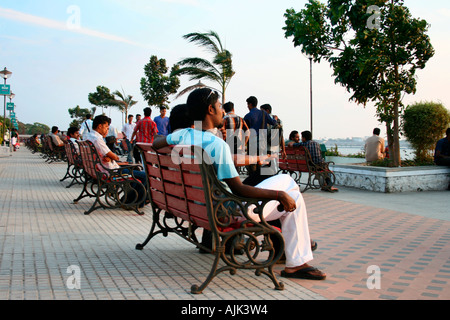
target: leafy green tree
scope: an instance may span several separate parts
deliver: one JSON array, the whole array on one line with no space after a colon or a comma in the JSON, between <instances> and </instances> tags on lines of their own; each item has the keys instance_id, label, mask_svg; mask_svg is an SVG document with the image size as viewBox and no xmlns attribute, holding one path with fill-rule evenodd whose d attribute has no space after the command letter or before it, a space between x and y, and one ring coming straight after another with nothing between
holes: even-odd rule
<instances>
[{"instance_id":1,"label":"leafy green tree","mask_svg":"<svg viewBox=\"0 0 450 320\"><path fill-rule=\"evenodd\" d=\"M95 106L101 107L102 109L102 114L103 112L103 108L113 107L117 106L117 104L114 96L110 91L110 89L104 86L97 86L96 91L97 92L89 93L88 98L89 102Z\"/></svg>"},{"instance_id":2,"label":"leafy green tree","mask_svg":"<svg viewBox=\"0 0 450 320\"><path fill-rule=\"evenodd\" d=\"M177 63L182 67L174 73L177 75L186 75L190 76L190 80L208 80L216 83L220 86L220 90L218 90L222 95L222 103L225 103L226 90L235 73L233 69L232 56L231 52L225 49L219 36L216 32L210 31L207 33L190 33L183 36L183 38L188 40L191 43L195 43L204 48L209 52L213 54L212 61L196 57L184 59ZM186 88L179 93L177 97L182 95L199 87L205 87L200 81L198 84Z\"/></svg>"},{"instance_id":3,"label":"leafy green tree","mask_svg":"<svg viewBox=\"0 0 450 320\"><path fill-rule=\"evenodd\" d=\"M39 134L48 134L50 131L50 127L45 124L44 124L36 122L33 124L26 124L26 134L30 135Z\"/></svg>"},{"instance_id":4,"label":"leafy green tree","mask_svg":"<svg viewBox=\"0 0 450 320\"><path fill-rule=\"evenodd\" d=\"M375 102L379 121L386 124L390 154L394 166L401 165L399 140L400 132L400 116L404 108L401 97L405 94L414 94L417 88L416 71L424 68L426 63L435 54L427 33L429 24L424 20L413 18L402 0L328 0L327 5L315 0L310 0L304 9L297 13L292 9L286 11L285 38L293 37L294 46L300 46L303 52L312 56L315 62L320 62L322 58L329 62L334 71L335 82L341 84L352 94L350 100L365 105L370 102Z\"/></svg>"},{"instance_id":5,"label":"leafy green tree","mask_svg":"<svg viewBox=\"0 0 450 320\"><path fill-rule=\"evenodd\" d=\"M426 161L431 159L436 142L444 136L446 130L449 126L450 122L450 113L441 103L429 102L420 102L407 106L402 116L402 122L403 132L407 139L411 144L415 151L416 160L421 161Z\"/></svg>"},{"instance_id":6,"label":"leafy green tree","mask_svg":"<svg viewBox=\"0 0 450 320\"><path fill-rule=\"evenodd\" d=\"M144 66L145 77L141 78L140 86L141 94L147 102L149 106L163 107L168 108L169 96L176 93L180 86L180 80L175 74L179 68L178 64L173 66L169 75L165 75L169 72L165 59L159 59L153 55L150 59L149 63Z\"/></svg>"},{"instance_id":7,"label":"leafy green tree","mask_svg":"<svg viewBox=\"0 0 450 320\"><path fill-rule=\"evenodd\" d=\"M126 95L122 88L122 92L121 92L117 90L113 93L114 95L119 97L120 99L121 100L116 99L116 104L118 108L125 116L124 118L127 119L128 117L128 113L132 106L136 105L139 102L133 100L133 96L129 95ZM123 118L122 121L123 123Z\"/></svg>"},{"instance_id":8,"label":"leafy green tree","mask_svg":"<svg viewBox=\"0 0 450 320\"><path fill-rule=\"evenodd\" d=\"M87 114L95 114L95 112L94 108L90 109L86 108L81 108L78 104L77 107L73 108L69 108L68 111L71 118L74 119L70 124L69 126L72 127L80 127L85 118Z\"/></svg>"}]
</instances>

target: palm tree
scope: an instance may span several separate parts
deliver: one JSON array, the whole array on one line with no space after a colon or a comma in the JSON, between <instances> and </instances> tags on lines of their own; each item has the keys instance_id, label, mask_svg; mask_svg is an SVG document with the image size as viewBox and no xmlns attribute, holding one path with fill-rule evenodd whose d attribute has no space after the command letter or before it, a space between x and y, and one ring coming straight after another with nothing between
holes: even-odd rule
<instances>
[{"instance_id":1,"label":"palm tree","mask_svg":"<svg viewBox=\"0 0 450 320\"><path fill-rule=\"evenodd\" d=\"M208 33L188 33L182 37L192 43L196 43L214 55L211 62L205 59L199 58L186 58L176 64L180 65L180 69L174 71L174 75L189 75L191 80L200 80L205 79L215 82L220 86L220 90L214 89L222 93L222 103L225 103L225 92L232 78L235 74L232 64L232 54L224 48L220 39L217 33L213 31L209 31ZM200 82L199 83L186 88L179 93L176 98L177 98L186 93L200 87L208 87Z\"/></svg>"},{"instance_id":2,"label":"palm tree","mask_svg":"<svg viewBox=\"0 0 450 320\"><path fill-rule=\"evenodd\" d=\"M131 108L133 106L139 102L133 100L133 96L129 95L126 95L122 88L123 93L117 90L113 93L113 95L118 96L121 100L114 99L117 107L122 113L123 114L125 114L125 119L129 118L128 117L128 112ZM122 122L125 122L122 118Z\"/></svg>"}]
</instances>

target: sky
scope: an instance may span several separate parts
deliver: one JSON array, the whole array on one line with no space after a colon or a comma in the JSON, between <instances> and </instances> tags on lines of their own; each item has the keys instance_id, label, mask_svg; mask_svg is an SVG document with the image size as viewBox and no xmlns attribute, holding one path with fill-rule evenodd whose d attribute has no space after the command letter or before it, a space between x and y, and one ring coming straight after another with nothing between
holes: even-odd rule
<instances>
[{"instance_id":1,"label":"sky","mask_svg":"<svg viewBox=\"0 0 450 320\"><path fill-rule=\"evenodd\" d=\"M0 0L0 69L7 68L14 73L7 83L15 94L16 118L23 123L39 122L66 130L72 121L67 110L74 107L91 108L87 96L100 85L132 95L138 102L131 110L131 114L141 113L147 105L140 92L140 80L144 75L144 68L152 55L166 59L168 66L172 66L184 58L197 56L205 58L211 57L205 51L181 38L187 33L213 30L218 33L225 46L232 54L236 73L226 92L226 100L234 102L236 114L243 116L248 112L246 100L249 96L256 96L261 104L268 103L283 122L285 132L310 130L310 61L293 44L291 39L286 39L282 29L285 24L284 12L293 7L297 12L305 7L306 0L227 0L68 0ZM385 125L378 122L373 104L362 106L349 101L351 94L335 82L328 61L313 64L313 133L315 139L361 137L370 136L374 127L380 127L385 137ZM418 74L417 94L403 97L405 105L420 101L438 101L450 109L450 92L448 88L450 69L450 44L448 40L450 11L449 0L406 0L405 3L414 17L425 19L430 24L429 35L436 54ZM110 108L104 112L112 118L112 125L120 130L122 125L122 113ZM187 96L177 98L170 96L170 107L186 102ZM195 83L182 75L180 90ZM154 108L152 116L157 116L160 112Z\"/></svg>"}]
</instances>

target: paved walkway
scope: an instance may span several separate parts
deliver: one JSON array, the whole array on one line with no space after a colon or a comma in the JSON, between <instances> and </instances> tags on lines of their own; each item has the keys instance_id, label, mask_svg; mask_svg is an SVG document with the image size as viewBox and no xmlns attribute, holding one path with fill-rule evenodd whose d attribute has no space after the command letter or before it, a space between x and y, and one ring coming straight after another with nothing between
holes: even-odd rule
<instances>
[{"instance_id":1,"label":"paved walkway","mask_svg":"<svg viewBox=\"0 0 450 320\"><path fill-rule=\"evenodd\" d=\"M224 273L215 278L202 295L191 295L189 291L191 284L200 284L207 275L212 256L197 254L193 246L175 236L154 238L144 251L135 251L135 244L146 238L151 221L151 209L147 206L144 217L122 210L99 210L86 217L83 213L93 201L86 198L76 205L71 202L82 191L80 186L65 189L68 183L59 181L65 174L66 164L60 163L47 164L39 155L22 148L11 157L0 157L0 300L66 300L70 299L101 300L130 300L147 299L170 300L292 300L352 299L357 300L450 299L450 243L449 192L425 192L417 194L387 195L342 188L337 194L308 191L304 195L308 210L311 235L320 243L312 264L327 272L327 280L318 282L314 281L292 280L281 278L285 285L285 291L274 291L271 281L242 270L234 276ZM70 267L80 270L81 289L71 289L68 281L72 274Z\"/></svg>"}]
</instances>

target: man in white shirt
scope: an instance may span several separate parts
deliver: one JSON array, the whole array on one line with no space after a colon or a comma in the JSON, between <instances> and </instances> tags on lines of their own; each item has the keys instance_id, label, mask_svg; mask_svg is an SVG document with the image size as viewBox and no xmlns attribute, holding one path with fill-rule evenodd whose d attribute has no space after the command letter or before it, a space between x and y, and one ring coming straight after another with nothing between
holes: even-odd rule
<instances>
[{"instance_id":1,"label":"man in white shirt","mask_svg":"<svg viewBox=\"0 0 450 320\"><path fill-rule=\"evenodd\" d=\"M81 124L80 131L80 135L82 136L83 140L87 140L87 135L92 132L92 127L93 121L91 120L92 116L93 115L90 114L86 115L86 120Z\"/></svg>"},{"instance_id":2,"label":"man in white shirt","mask_svg":"<svg viewBox=\"0 0 450 320\"><path fill-rule=\"evenodd\" d=\"M101 162L103 166L97 169L103 172L108 173L103 167L108 169L116 169L120 167L119 163L116 162L119 161L119 157L108 148L104 139L108 133L111 119L106 116L102 115L96 117L93 122L93 129L91 133L87 139L93 143L99 155ZM145 187L147 179L145 172L141 171L133 170L134 177L138 179ZM145 197L146 193L145 188L139 187L141 185L135 184L131 186L136 189L139 198ZM134 202L132 198L134 197L132 196L127 197L130 202ZM123 171L125 173L129 173L128 168ZM145 202L143 202L141 206L142 208L144 206ZM131 192L131 196L135 194L134 192Z\"/></svg>"},{"instance_id":3,"label":"man in white shirt","mask_svg":"<svg viewBox=\"0 0 450 320\"><path fill-rule=\"evenodd\" d=\"M67 132L70 142L71 140L73 144L77 153L79 154L79 146L77 142L78 140L79 142L80 136L79 129L76 127L70 127Z\"/></svg>"},{"instance_id":4,"label":"man in white shirt","mask_svg":"<svg viewBox=\"0 0 450 320\"><path fill-rule=\"evenodd\" d=\"M128 119L128 123L125 123L122 129L122 133L124 136L125 141L127 145L128 150L127 161L130 164L134 163L133 162L133 147L131 141L132 136L136 125L133 121L134 116L129 114Z\"/></svg>"},{"instance_id":5,"label":"man in white shirt","mask_svg":"<svg viewBox=\"0 0 450 320\"><path fill-rule=\"evenodd\" d=\"M371 162L379 160L384 159L385 155L385 141L383 138L379 137L380 132L380 128L375 128L373 131L373 136L367 139L365 145L366 160L367 162Z\"/></svg>"}]
</instances>

